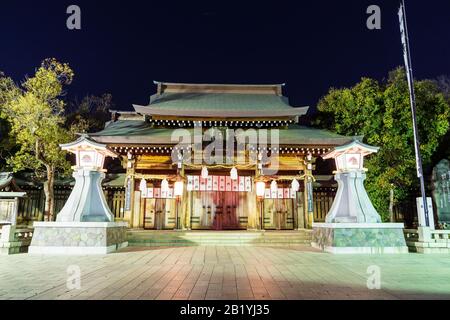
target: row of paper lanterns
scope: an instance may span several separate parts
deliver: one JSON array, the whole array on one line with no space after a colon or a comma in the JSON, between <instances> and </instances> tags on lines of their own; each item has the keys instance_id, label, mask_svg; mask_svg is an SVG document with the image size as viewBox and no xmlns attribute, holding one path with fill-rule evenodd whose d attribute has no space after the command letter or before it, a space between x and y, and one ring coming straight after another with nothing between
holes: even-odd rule
<instances>
[{"instance_id":1,"label":"row of paper lanterns","mask_svg":"<svg viewBox=\"0 0 450 320\"><path fill-rule=\"evenodd\" d=\"M177 180L174 185L174 197L180 197L183 195L184 187L184 182L181 180ZM266 184L264 181L258 181L256 184L256 192L257 196L261 198L265 196ZM298 192L300 189L300 184L297 179L293 179L291 186L293 191ZM167 179L163 179L161 184L161 188L163 192L168 191L170 187L169 188L169 183ZM238 173L237 168L233 167L230 173L231 180L238 180ZM143 178L140 183L140 191L145 192L147 191L147 181ZM202 168L201 176L203 179L207 179L209 175L208 169L205 167ZM270 188L272 192L276 192L278 189L278 183L274 180L271 184Z\"/></svg>"}]
</instances>

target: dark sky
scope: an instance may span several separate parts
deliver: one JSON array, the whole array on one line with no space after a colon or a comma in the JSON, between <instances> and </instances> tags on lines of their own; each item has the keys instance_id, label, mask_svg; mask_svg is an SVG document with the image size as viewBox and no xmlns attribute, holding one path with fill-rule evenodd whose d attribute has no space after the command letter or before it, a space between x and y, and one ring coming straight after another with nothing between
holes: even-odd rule
<instances>
[{"instance_id":1,"label":"dark sky","mask_svg":"<svg viewBox=\"0 0 450 320\"><path fill-rule=\"evenodd\" d=\"M10 1L2 0L0 6L0 28L1 32L0 69L19 82L27 74L32 74L43 58L53 57L70 63L76 74L76 81L67 89L70 98L93 94L112 93L119 109L130 109L132 103L146 104L154 91L153 80L180 82L220 83L287 83L286 92L294 106L315 105L331 86L339 87L352 85L364 76L382 79L388 71L403 63L397 13L399 0L293 1L254 2L234 1L139 1L135 0L119 1L64 1ZM450 73L450 0L407 0L407 5L414 69L416 78L431 78ZM66 27L66 8L71 4L80 5L82 12L82 31L69 31ZM373 3L382 8L382 30L371 31L366 28L366 8Z\"/></svg>"}]
</instances>

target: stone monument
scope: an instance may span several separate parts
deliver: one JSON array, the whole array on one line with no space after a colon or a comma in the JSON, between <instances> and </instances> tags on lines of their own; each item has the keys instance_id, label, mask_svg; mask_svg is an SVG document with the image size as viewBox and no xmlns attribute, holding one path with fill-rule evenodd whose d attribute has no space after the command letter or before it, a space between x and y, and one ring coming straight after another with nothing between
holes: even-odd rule
<instances>
[{"instance_id":1,"label":"stone monument","mask_svg":"<svg viewBox=\"0 0 450 320\"><path fill-rule=\"evenodd\" d=\"M338 191L331 209L326 218L326 223L313 223L313 246L332 253L407 253L408 251L403 233L404 225L400 223L383 223L380 216L372 204L364 187L367 169L363 167L364 157L377 152L379 148L369 146L358 141L354 141L349 144L336 148L322 158L327 159L335 159L337 170L335 174L335 179L338 183Z\"/></svg>"},{"instance_id":2,"label":"stone monument","mask_svg":"<svg viewBox=\"0 0 450 320\"><path fill-rule=\"evenodd\" d=\"M436 205L439 226L443 229L450 230L450 160L444 159L437 164L433 170L432 178L433 194L434 201Z\"/></svg>"},{"instance_id":3,"label":"stone monument","mask_svg":"<svg viewBox=\"0 0 450 320\"><path fill-rule=\"evenodd\" d=\"M87 135L82 135L76 142L60 146L61 148L76 155L76 165L74 169L75 186L66 204L58 215L56 222L38 222L34 223L35 232L28 252L32 254L106 254L127 246L126 233L128 226L126 222L114 222L114 218L108 206L103 192L101 183L105 177L104 162L106 157L117 158L116 154L109 150L105 145L99 144L89 139Z\"/></svg>"}]
</instances>

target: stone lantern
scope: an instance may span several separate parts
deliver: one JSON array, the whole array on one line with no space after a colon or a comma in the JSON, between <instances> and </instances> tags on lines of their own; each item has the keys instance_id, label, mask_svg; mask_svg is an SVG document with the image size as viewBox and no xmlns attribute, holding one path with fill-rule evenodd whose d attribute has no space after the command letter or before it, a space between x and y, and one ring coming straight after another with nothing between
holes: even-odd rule
<instances>
[{"instance_id":1,"label":"stone lantern","mask_svg":"<svg viewBox=\"0 0 450 320\"><path fill-rule=\"evenodd\" d=\"M405 226L401 223L384 223L372 204L364 187L367 169L364 168L364 157L378 152L379 148L367 145L355 140L349 144L336 148L322 158L327 159L334 159L336 163L335 179L339 186L334 202L326 218L326 223L313 223L313 237L312 246L328 252L337 254L348 253L372 254L393 253L408 253L403 230Z\"/></svg>"},{"instance_id":2,"label":"stone lantern","mask_svg":"<svg viewBox=\"0 0 450 320\"><path fill-rule=\"evenodd\" d=\"M381 223L381 218L373 206L368 196L364 186L367 169L364 168L364 157L379 151L379 148L366 145L358 141L355 141L347 145L337 148L323 157L325 159L335 159L337 170L335 173L335 179L339 185L336 197L332 207L326 218L326 223L337 223L341 222L354 223Z\"/></svg>"},{"instance_id":3,"label":"stone lantern","mask_svg":"<svg viewBox=\"0 0 450 320\"><path fill-rule=\"evenodd\" d=\"M75 186L72 193L64 207L57 217L57 222L112 222L114 218L108 206L103 192L101 183L105 177L104 162L106 157L116 158L118 156L103 145L90 140L86 136L82 136L78 141L69 144L61 145L62 150L70 152L76 155L76 164L73 175L75 179Z\"/></svg>"},{"instance_id":4,"label":"stone lantern","mask_svg":"<svg viewBox=\"0 0 450 320\"><path fill-rule=\"evenodd\" d=\"M109 150L106 145L99 144L89 139L87 135L82 135L78 140L72 143L61 145L61 148L76 155L76 164L73 168L75 181L75 185L71 194L64 207L58 215L56 222L34 222L34 235L28 252L32 254L66 254L70 255L87 254L106 254L128 246L126 232L129 225L125 222L114 222L114 217L107 204L102 188L102 182L105 177L104 162L106 157L118 157L115 153Z\"/></svg>"}]
</instances>

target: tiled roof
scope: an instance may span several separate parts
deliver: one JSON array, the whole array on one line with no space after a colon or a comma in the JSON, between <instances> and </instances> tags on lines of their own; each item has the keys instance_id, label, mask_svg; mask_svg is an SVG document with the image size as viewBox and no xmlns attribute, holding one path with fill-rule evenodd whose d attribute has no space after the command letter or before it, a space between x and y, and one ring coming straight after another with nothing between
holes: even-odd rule
<instances>
[{"instance_id":1,"label":"tiled roof","mask_svg":"<svg viewBox=\"0 0 450 320\"><path fill-rule=\"evenodd\" d=\"M149 145L154 144L156 145L161 144L174 145L178 143L172 141L171 137L175 129L163 128L152 128L150 124L144 121L130 120L125 120L112 123L102 131L94 134L90 134L91 138L100 143L113 144L145 144ZM353 138L343 136L324 130L296 125L293 125L286 129L279 129L280 145L320 145L339 146L351 142ZM184 129L193 132L194 128L186 128ZM270 128L268 131L274 130Z\"/></svg>"}]
</instances>

